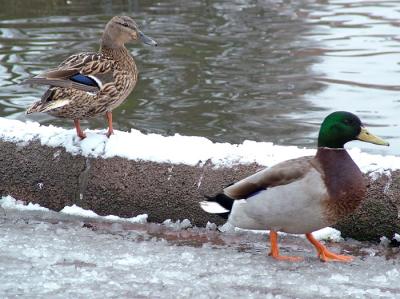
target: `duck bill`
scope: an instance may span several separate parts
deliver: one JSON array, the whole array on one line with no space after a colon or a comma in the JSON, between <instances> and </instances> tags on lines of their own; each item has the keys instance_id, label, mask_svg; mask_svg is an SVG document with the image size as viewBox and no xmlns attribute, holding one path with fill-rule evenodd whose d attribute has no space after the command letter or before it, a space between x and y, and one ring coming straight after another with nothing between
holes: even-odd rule
<instances>
[{"instance_id":1,"label":"duck bill","mask_svg":"<svg viewBox=\"0 0 400 299\"><path fill-rule=\"evenodd\" d=\"M361 127L361 131L357 137L358 140L362 141L379 145L389 146L389 143L379 137L376 136L370 133L365 127Z\"/></svg>"},{"instance_id":2,"label":"duck bill","mask_svg":"<svg viewBox=\"0 0 400 299\"><path fill-rule=\"evenodd\" d=\"M139 31L139 37L140 41L146 44L153 46L157 46L157 42L153 40L153 39L145 35L143 32Z\"/></svg>"}]
</instances>

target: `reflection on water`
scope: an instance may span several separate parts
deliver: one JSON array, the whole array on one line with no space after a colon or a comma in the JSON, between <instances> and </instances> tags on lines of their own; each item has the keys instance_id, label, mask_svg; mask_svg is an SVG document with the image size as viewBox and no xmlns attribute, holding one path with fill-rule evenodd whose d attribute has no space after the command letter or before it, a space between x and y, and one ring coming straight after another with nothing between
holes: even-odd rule
<instances>
[{"instance_id":1,"label":"reflection on water","mask_svg":"<svg viewBox=\"0 0 400 299\"><path fill-rule=\"evenodd\" d=\"M397 82L398 27L400 14L395 1L370 2L350 0L346 1L230 0L210 1L174 0L166 2L148 1L100 1L54 0L12 1L0 0L0 116L25 120L24 109L41 95L45 87L18 85L21 80L56 65L70 54L81 51L97 49L103 26L113 14L128 14L134 17L144 32L158 41L158 49L135 44L130 48L135 56L141 72L138 86L125 103L115 111L115 127L126 131L133 127L148 132L205 136L217 141L241 142L246 139L314 147L319 123L328 112L339 109L354 111L362 117L374 132L388 138L392 144L398 145L396 111L399 101L397 95L400 88ZM72 123L43 114L28 116L30 120L72 127ZM83 125L92 127L105 127L105 121L99 117ZM355 144L376 152L376 147L367 147L363 144ZM396 145L386 151L395 153Z\"/></svg>"}]
</instances>

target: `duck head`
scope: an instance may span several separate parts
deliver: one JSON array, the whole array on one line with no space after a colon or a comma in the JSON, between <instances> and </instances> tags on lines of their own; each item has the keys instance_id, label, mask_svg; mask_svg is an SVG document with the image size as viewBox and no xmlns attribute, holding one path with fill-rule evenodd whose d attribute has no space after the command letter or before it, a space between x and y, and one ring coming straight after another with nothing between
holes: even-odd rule
<instances>
[{"instance_id":1,"label":"duck head","mask_svg":"<svg viewBox=\"0 0 400 299\"><path fill-rule=\"evenodd\" d=\"M151 38L147 36L141 31L139 29L135 21L131 18L127 16L115 16L106 25L102 40L102 44L108 47L113 48L122 47L125 43L132 42L140 41L146 44L153 46L157 46L157 43Z\"/></svg>"},{"instance_id":2,"label":"duck head","mask_svg":"<svg viewBox=\"0 0 400 299\"><path fill-rule=\"evenodd\" d=\"M343 148L344 144L353 140L358 140L379 145L389 146L389 143L378 137L370 133L365 127L357 116L349 112L341 111L336 111L326 117L321 125L318 138L318 147L339 148Z\"/></svg>"}]
</instances>

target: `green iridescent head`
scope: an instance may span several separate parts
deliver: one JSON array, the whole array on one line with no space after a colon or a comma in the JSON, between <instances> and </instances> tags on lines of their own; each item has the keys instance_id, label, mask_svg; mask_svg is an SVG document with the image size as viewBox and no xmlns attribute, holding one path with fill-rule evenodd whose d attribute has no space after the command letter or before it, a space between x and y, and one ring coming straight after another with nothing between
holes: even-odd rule
<instances>
[{"instance_id":1,"label":"green iridescent head","mask_svg":"<svg viewBox=\"0 0 400 299\"><path fill-rule=\"evenodd\" d=\"M318 140L318 147L339 148L343 148L344 144L353 140L358 140L375 144L388 146L389 143L380 138L369 133L357 116L349 112L341 111L336 111L326 117L321 125Z\"/></svg>"}]
</instances>

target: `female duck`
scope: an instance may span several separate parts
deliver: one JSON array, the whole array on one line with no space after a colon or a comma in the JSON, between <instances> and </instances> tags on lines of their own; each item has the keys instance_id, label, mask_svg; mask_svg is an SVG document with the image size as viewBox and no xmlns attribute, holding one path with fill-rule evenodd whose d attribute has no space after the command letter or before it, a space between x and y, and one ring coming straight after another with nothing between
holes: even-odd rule
<instances>
[{"instance_id":1,"label":"female duck","mask_svg":"<svg viewBox=\"0 0 400 299\"><path fill-rule=\"evenodd\" d=\"M86 137L80 126L80 120L105 113L108 123L108 137L113 133L112 120L112 110L121 104L131 92L137 83L138 71L134 60L126 48L125 43L139 40L149 45L156 46L156 42L142 33L135 22L128 16L114 16L107 24L104 31L99 52L86 52L72 55L60 64L58 68L47 71L22 83L47 85L51 86L44 94L40 100L27 109L27 114L35 112L45 112L57 117L73 119L78 136L82 139Z\"/></svg>"},{"instance_id":2,"label":"female duck","mask_svg":"<svg viewBox=\"0 0 400 299\"><path fill-rule=\"evenodd\" d=\"M351 113L339 111L331 114L326 117L321 126L318 139L318 149L315 156L304 157L283 162L254 174L224 189L223 192L200 203L202 208L207 212L219 214L225 218L234 226L246 229L264 230L269 228L270 232L271 250L270 255L276 259L281 260L298 261L299 257L280 256L277 239L277 231L297 234L306 234L307 239L314 245L317 250L319 258L323 261L350 261L352 257L334 254L321 244L312 236L312 232L335 223L341 218L354 211L363 199L366 191L366 186L361 172L344 148L344 144L353 140L358 140L381 145L389 145L388 143L368 132L357 116Z\"/></svg>"}]
</instances>

